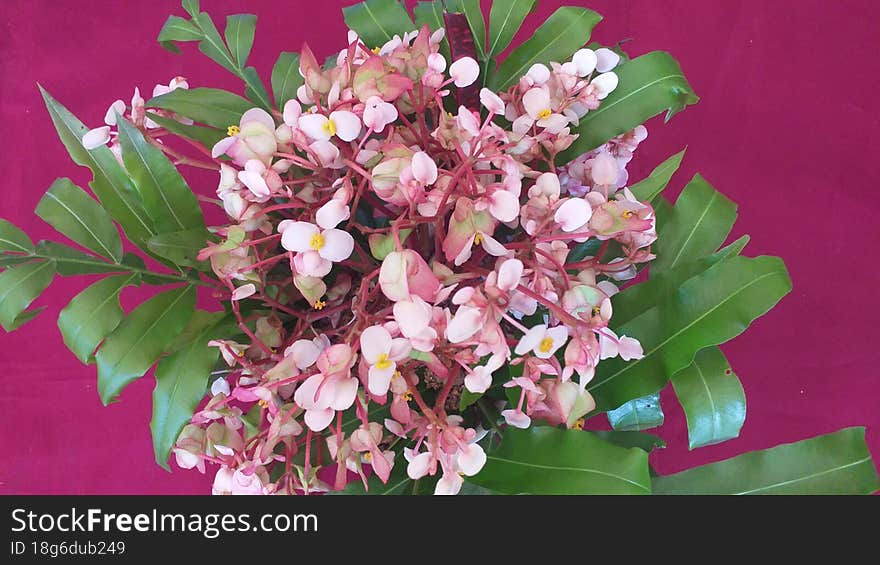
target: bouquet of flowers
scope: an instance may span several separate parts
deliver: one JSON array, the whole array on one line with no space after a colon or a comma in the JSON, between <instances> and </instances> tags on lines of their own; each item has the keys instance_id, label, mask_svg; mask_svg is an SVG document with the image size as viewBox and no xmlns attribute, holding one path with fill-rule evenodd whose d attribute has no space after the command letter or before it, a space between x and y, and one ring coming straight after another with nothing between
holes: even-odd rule
<instances>
[{"instance_id":1,"label":"bouquet of flowers","mask_svg":"<svg viewBox=\"0 0 880 565\"><path fill-rule=\"evenodd\" d=\"M268 90L248 60L257 21L254 15L229 15L223 36L196 0L183 0L184 16L171 15L157 38L166 49L190 42L244 82L244 95L191 84L182 76L111 104L101 127L88 128L44 90L46 107L73 161L92 170L91 195L64 177L52 183L35 213L78 246L32 239L9 222L0 221L0 323L10 332L39 314L29 306L57 275L102 274L62 310L57 323L68 347L84 363L96 363L100 398L106 404L156 364L151 428L157 463L214 472L214 494L384 493L866 493L879 486L861 428L853 428L667 476L653 474L647 456L664 442L643 431L664 422L658 393L670 380L686 413L691 449L737 437L746 415L743 390L718 345L738 335L792 289L780 258L741 256L747 236L722 247L736 218L736 205L697 175L673 205L661 195L685 153L674 154L638 183L628 178L627 165L648 134L643 122L666 110L667 119L698 100L674 58L659 50L631 60L619 45L587 44L600 15L583 7L562 7L500 61L536 0L495 0L486 16L476 0L419 1L412 14L397 0L371 0L343 9L348 37L323 64L309 48L279 54ZM188 166L218 171L217 199L196 196L182 176ZM156 285L161 291L126 314L119 305L119 292L132 285ZM222 207L229 219L221 225L206 226L200 204ZM583 431L589 420L605 413L614 431ZM210 311L195 308L198 292L223 305ZM117 226L138 251L125 253Z\"/></svg>"}]
</instances>

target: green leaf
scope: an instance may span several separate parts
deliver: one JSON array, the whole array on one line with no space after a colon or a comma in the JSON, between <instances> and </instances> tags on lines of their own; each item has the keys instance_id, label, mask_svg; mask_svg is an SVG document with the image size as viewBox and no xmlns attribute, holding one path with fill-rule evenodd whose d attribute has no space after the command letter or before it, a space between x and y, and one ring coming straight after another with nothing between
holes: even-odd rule
<instances>
[{"instance_id":1,"label":"green leaf","mask_svg":"<svg viewBox=\"0 0 880 565\"><path fill-rule=\"evenodd\" d=\"M615 324L622 325L655 306L671 298L678 290L684 282L696 276L722 260L739 255L749 239L749 236L744 236L712 255L689 261L667 271L655 272L651 268L651 278L647 281L628 287L612 298L614 317Z\"/></svg>"},{"instance_id":2,"label":"green leaf","mask_svg":"<svg viewBox=\"0 0 880 565\"><path fill-rule=\"evenodd\" d=\"M226 91L212 88L195 88L193 89L176 89L163 95L151 99L145 104L149 107L165 109L192 119L197 122L225 130L230 125L238 125L242 115L254 106L251 102L244 98Z\"/></svg>"},{"instance_id":3,"label":"green leaf","mask_svg":"<svg viewBox=\"0 0 880 565\"><path fill-rule=\"evenodd\" d=\"M19 228L7 220L0 219L0 251L10 251L28 253L33 253L34 249L34 245L28 236Z\"/></svg>"},{"instance_id":4,"label":"green leaf","mask_svg":"<svg viewBox=\"0 0 880 565\"><path fill-rule=\"evenodd\" d=\"M147 111L146 116L170 132L189 139L199 142L209 150L219 141L227 136L226 131L217 128L200 126L183 124L174 119L158 115Z\"/></svg>"},{"instance_id":5,"label":"green leaf","mask_svg":"<svg viewBox=\"0 0 880 565\"><path fill-rule=\"evenodd\" d=\"M367 0L358 4L342 8L345 22L349 28L355 31L368 48L380 47L396 34L402 37L404 33L414 30L415 26L410 18L404 5L396 0Z\"/></svg>"},{"instance_id":6,"label":"green leaf","mask_svg":"<svg viewBox=\"0 0 880 565\"><path fill-rule=\"evenodd\" d=\"M187 13L194 17L199 13L199 0L182 0L182 6Z\"/></svg>"},{"instance_id":7,"label":"green leaf","mask_svg":"<svg viewBox=\"0 0 880 565\"><path fill-rule=\"evenodd\" d=\"M417 29L421 29L423 25L428 25L429 29L433 31L446 27L443 15L444 13L444 8L442 0L436 0L429 2L418 2L413 9L414 19ZM440 52L448 62L450 59L450 48L448 40L445 36L440 44Z\"/></svg>"},{"instance_id":8,"label":"green leaf","mask_svg":"<svg viewBox=\"0 0 880 565\"><path fill-rule=\"evenodd\" d=\"M123 318L123 312L119 303L119 293L126 286L139 284L139 273L107 277L93 284L75 296L60 313L58 319L58 326L66 345L82 363L87 364L94 362L92 354L105 337L116 328Z\"/></svg>"},{"instance_id":9,"label":"green leaf","mask_svg":"<svg viewBox=\"0 0 880 565\"><path fill-rule=\"evenodd\" d=\"M582 154L598 147L616 136L629 131L661 112L667 111L667 121L676 113L689 105L697 103L699 99L687 81L677 61L666 52L656 51L626 62L614 69L619 78L618 87L603 101L598 109L591 111L581 119L578 127L572 129L571 133L580 135L570 147L558 156L558 164L564 164Z\"/></svg>"},{"instance_id":10,"label":"green leaf","mask_svg":"<svg viewBox=\"0 0 880 565\"><path fill-rule=\"evenodd\" d=\"M17 319L34 300L47 288L54 278L55 270L55 264L51 261L43 261L29 263L12 268L8 268L0 274L0 324L8 333L24 323L17 323ZM27 312L24 316L30 316Z\"/></svg>"},{"instance_id":11,"label":"green leaf","mask_svg":"<svg viewBox=\"0 0 880 565\"><path fill-rule=\"evenodd\" d=\"M717 264L683 283L675 294L627 322L614 328L618 335L637 336L645 352L643 358L626 362L619 358L609 359L600 364L595 377L587 387L596 399L598 410L607 410L628 401L660 390L672 375L691 363L697 351L709 346L723 343L743 332L753 320L765 313L791 290L791 282L783 262L777 257L732 257Z\"/></svg>"},{"instance_id":12,"label":"green leaf","mask_svg":"<svg viewBox=\"0 0 880 565\"><path fill-rule=\"evenodd\" d=\"M504 431L500 447L488 453L486 465L476 476L467 478L467 481L500 493L512 494L647 494L651 492L648 468L648 453L638 448L625 449L604 441L590 432L566 430L545 426L534 426L524 430L509 427Z\"/></svg>"},{"instance_id":13,"label":"green leaf","mask_svg":"<svg viewBox=\"0 0 880 565\"><path fill-rule=\"evenodd\" d=\"M193 16L193 23L199 27L203 34L203 38L199 45L200 51L220 65L236 75L239 75L239 66L232 56L220 35L209 14L201 12Z\"/></svg>"},{"instance_id":14,"label":"green leaf","mask_svg":"<svg viewBox=\"0 0 880 565\"><path fill-rule=\"evenodd\" d=\"M258 104L264 109L271 112L272 105L265 87L262 82L255 68L253 67L248 67L242 70L241 78L246 83L245 94L252 100Z\"/></svg>"},{"instance_id":15,"label":"green leaf","mask_svg":"<svg viewBox=\"0 0 880 565\"><path fill-rule=\"evenodd\" d=\"M156 233L152 221L145 211L139 194L124 170L108 147L102 146L89 151L83 147L81 139L88 130L78 119L40 87L46 106L61 139L75 163L87 167L93 172L94 178L90 186L106 211L118 222L129 239L143 249L147 239Z\"/></svg>"},{"instance_id":16,"label":"green leaf","mask_svg":"<svg viewBox=\"0 0 880 565\"><path fill-rule=\"evenodd\" d=\"M70 239L100 255L115 261L121 261L123 253L121 240L111 218L98 202L67 178L59 178L50 187L38 204L35 212L41 218Z\"/></svg>"},{"instance_id":17,"label":"green leaf","mask_svg":"<svg viewBox=\"0 0 880 565\"><path fill-rule=\"evenodd\" d=\"M166 233L155 236L148 241L148 247L156 254L171 261L176 265L192 267L205 271L210 270L210 264L206 261L198 261L197 256L200 250L206 247L211 235L205 228L196 228L183 231Z\"/></svg>"},{"instance_id":18,"label":"green leaf","mask_svg":"<svg viewBox=\"0 0 880 565\"><path fill-rule=\"evenodd\" d=\"M486 48L486 26L479 0L446 0L445 4L447 12L454 12L463 13L466 17L474 39L474 43L479 57L485 60Z\"/></svg>"},{"instance_id":19,"label":"green leaf","mask_svg":"<svg viewBox=\"0 0 880 565\"><path fill-rule=\"evenodd\" d=\"M713 253L726 239L737 217L737 205L713 188L699 173L685 187L665 222L653 252L658 256L652 263L650 268L655 272L670 269L684 262Z\"/></svg>"},{"instance_id":20,"label":"green leaf","mask_svg":"<svg viewBox=\"0 0 880 565\"><path fill-rule=\"evenodd\" d=\"M126 120L119 118L117 124L123 159L126 167L140 193L146 210L154 220L158 234L205 226L201 209L196 198L178 171L161 150L146 141L141 132Z\"/></svg>"},{"instance_id":21,"label":"green leaf","mask_svg":"<svg viewBox=\"0 0 880 565\"><path fill-rule=\"evenodd\" d=\"M239 67L244 67L253 45L255 32L256 20L256 16L251 14L237 14L227 16L227 20L226 27L224 31L226 42L233 57Z\"/></svg>"},{"instance_id":22,"label":"green leaf","mask_svg":"<svg viewBox=\"0 0 880 565\"><path fill-rule=\"evenodd\" d=\"M117 264L107 262L68 246L53 241L40 241L37 246L35 257L53 259L56 264L57 273L62 276L72 276L86 274L107 273L120 272L126 269Z\"/></svg>"},{"instance_id":23,"label":"green leaf","mask_svg":"<svg viewBox=\"0 0 880 565\"><path fill-rule=\"evenodd\" d=\"M489 81L490 88L496 92L505 90L527 72L532 65L537 63L564 62L588 41L593 29L603 18L595 12L584 8L569 6L558 8L536 31L532 36L513 51L498 68ZM573 157L585 152L581 150ZM600 110L595 110L588 115Z\"/></svg>"},{"instance_id":24,"label":"green leaf","mask_svg":"<svg viewBox=\"0 0 880 565\"><path fill-rule=\"evenodd\" d=\"M395 248L395 243L393 235L389 234L385 235L381 234L370 234L368 241L370 252L373 257L380 261L384 260ZM413 230L411 229L402 229L398 231L401 244L404 243Z\"/></svg>"},{"instance_id":25,"label":"green leaf","mask_svg":"<svg viewBox=\"0 0 880 565\"><path fill-rule=\"evenodd\" d=\"M213 338L218 337L217 326L225 316L224 312L212 313L201 311L196 311L190 323L195 332L189 344L161 360L155 370L156 384L153 394L153 413L150 425L156 462L166 470L170 470L167 463L170 452L182 428L191 418L199 402L205 395L211 371L217 360L220 349L206 345Z\"/></svg>"},{"instance_id":26,"label":"green leaf","mask_svg":"<svg viewBox=\"0 0 880 565\"><path fill-rule=\"evenodd\" d=\"M24 311L15 318L15 320L9 329L10 332L16 330L35 318L46 309L46 306L40 307Z\"/></svg>"},{"instance_id":27,"label":"green leaf","mask_svg":"<svg viewBox=\"0 0 880 565\"><path fill-rule=\"evenodd\" d=\"M637 431L598 431L593 433L599 438L605 441L624 448L638 448L649 453L656 449L661 449L666 447L666 442L660 438L651 434Z\"/></svg>"},{"instance_id":28,"label":"green leaf","mask_svg":"<svg viewBox=\"0 0 880 565\"><path fill-rule=\"evenodd\" d=\"M660 402L659 392L629 401L615 409L608 411L607 416L614 430L621 431L640 431L664 425L664 414Z\"/></svg>"},{"instance_id":29,"label":"green leaf","mask_svg":"<svg viewBox=\"0 0 880 565\"><path fill-rule=\"evenodd\" d=\"M650 202L665 189L674 173L678 170L687 148L668 158L659 165L643 180L629 186L630 191L635 195L638 200L644 202Z\"/></svg>"},{"instance_id":30,"label":"green leaf","mask_svg":"<svg viewBox=\"0 0 880 565\"><path fill-rule=\"evenodd\" d=\"M296 99L296 93L298 88L302 85L304 81L303 77L299 73L299 54L294 52L281 52L272 70L271 81L274 96L276 104L279 110L283 110L286 102L292 99Z\"/></svg>"},{"instance_id":31,"label":"green leaf","mask_svg":"<svg viewBox=\"0 0 880 565\"><path fill-rule=\"evenodd\" d=\"M102 403L107 406L130 383L143 375L167 348L184 328L193 314L196 296L195 287L187 285L157 295L142 304L129 314L107 338L96 355L98 370L98 389Z\"/></svg>"},{"instance_id":32,"label":"green leaf","mask_svg":"<svg viewBox=\"0 0 880 565\"><path fill-rule=\"evenodd\" d=\"M494 0L491 7L489 19L488 46L486 50L488 57L493 57L501 53L511 42L516 33L520 28L526 16L534 10L537 0Z\"/></svg>"},{"instance_id":33,"label":"green leaf","mask_svg":"<svg viewBox=\"0 0 880 565\"><path fill-rule=\"evenodd\" d=\"M716 347L709 347L698 352L691 364L673 375L671 379L676 395L685 411L688 427L689 448L693 449L722 442L738 437L746 417L746 400L742 385L721 350Z\"/></svg>"},{"instance_id":34,"label":"green leaf","mask_svg":"<svg viewBox=\"0 0 880 565\"><path fill-rule=\"evenodd\" d=\"M157 41L165 48L178 54L179 50L173 42L176 41L196 41L202 39L202 34L199 29L186 19L171 15L166 21L160 31Z\"/></svg>"},{"instance_id":35,"label":"green leaf","mask_svg":"<svg viewBox=\"0 0 880 565\"><path fill-rule=\"evenodd\" d=\"M809 439L748 453L719 462L701 466L680 473L654 478L655 494L839 494L869 494L879 490L880 482L865 441L865 428L853 427Z\"/></svg>"}]
</instances>

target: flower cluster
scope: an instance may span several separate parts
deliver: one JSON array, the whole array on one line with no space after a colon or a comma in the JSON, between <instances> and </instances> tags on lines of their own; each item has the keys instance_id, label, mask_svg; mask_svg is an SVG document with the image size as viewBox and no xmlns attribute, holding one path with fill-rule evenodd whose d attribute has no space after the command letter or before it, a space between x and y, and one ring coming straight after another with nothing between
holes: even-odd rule
<instances>
[{"instance_id":1,"label":"flower cluster","mask_svg":"<svg viewBox=\"0 0 880 565\"><path fill-rule=\"evenodd\" d=\"M455 494L487 461L480 440L498 426L528 427L536 419L573 428L596 406L587 388L599 361L618 356L626 360L643 356L639 341L608 329L619 283L634 277L638 266L654 258L649 248L656 238L653 208L629 192L625 167L646 132L642 126L557 169L554 158L576 140L572 128L616 88L618 55L610 49L580 49L569 62L533 65L507 92L479 91L480 108L458 104L458 94L478 82L481 68L470 56L448 61L439 49L444 33L423 28L378 46L365 45L353 32L331 68L323 68L307 46L301 52L302 87L275 115L257 107L245 112L200 163L219 169L218 197L231 222L212 229L222 240L203 249L198 259L209 260L241 333L213 341L228 366L212 384L210 396L183 431L174 449L178 466L204 471L206 462L218 464L214 493L310 493L342 488L353 471L366 483L366 466L384 482L396 466L404 466L410 478L436 477L436 494ZM143 100L136 91L129 113L121 100L108 110L106 126L90 131L82 140L87 148L115 141L111 128L122 115L159 142L165 132L145 116ZM184 78L156 89L188 88Z\"/></svg>"}]
</instances>

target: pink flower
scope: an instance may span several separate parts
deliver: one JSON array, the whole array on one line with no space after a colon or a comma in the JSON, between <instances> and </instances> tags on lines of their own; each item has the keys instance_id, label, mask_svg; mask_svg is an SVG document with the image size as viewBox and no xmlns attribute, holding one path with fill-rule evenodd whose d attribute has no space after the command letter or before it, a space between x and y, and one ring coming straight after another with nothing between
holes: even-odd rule
<instances>
[{"instance_id":1,"label":"pink flower","mask_svg":"<svg viewBox=\"0 0 880 565\"><path fill-rule=\"evenodd\" d=\"M431 185L437 180L438 172L437 166L427 153L420 151L413 155L411 167L413 177L418 181L424 185Z\"/></svg>"},{"instance_id":2,"label":"pink flower","mask_svg":"<svg viewBox=\"0 0 880 565\"><path fill-rule=\"evenodd\" d=\"M464 263L470 258L473 245L480 244L488 254L495 256L505 256L507 252L503 245L492 237L495 229L495 221L488 212L476 212L472 201L462 197L457 201L455 210L450 220L446 238L443 243L443 250L448 261L453 261L454 265L458 266Z\"/></svg>"},{"instance_id":3,"label":"pink flower","mask_svg":"<svg viewBox=\"0 0 880 565\"><path fill-rule=\"evenodd\" d=\"M250 283L237 287L232 294L231 299L233 301L241 300L255 294L256 288L254 284Z\"/></svg>"},{"instance_id":4,"label":"pink flower","mask_svg":"<svg viewBox=\"0 0 880 565\"><path fill-rule=\"evenodd\" d=\"M363 122L369 129L376 133L381 132L387 125L392 123L398 119L398 110L394 105L386 102L379 96L372 96L366 100L363 115Z\"/></svg>"},{"instance_id":5,"label":"pink flower","mask_svg":"<svg viewBox=\"0 0 880 565\"><path fill-rule=\"evenodd\" d=\"M487 88L482 88L480 92L480 100L482 105L491 113L499 115L504 115L505 111L505 104L496 94Z\"/></svg>"},{"instance_id":6,"label":"pink flower","mask_svg":"<svg viewBox=\"0 0 880 565\"><path fill-rule=\"evenodd\" d=\"M520 410L518 409L508 409L501 412L502 418L503 416L507 424L520 429L527 429L531 423L531 418Z\"/></svg>"},{"instance_id":7,"label":"pink flower","mask_svg":"<svg viewBox=\"0 0 880 565\"><path fill-rule=\"evenodd\" d=\"M610 71L616 67L620 60L620 56L615 52L607 48L599 48L595 53L597 57L596 69L601 73Z\"/></svg>"},{"instance_id":8,"label":"pink flower","mask_svg":"<svg viewBox=\"0 0 880 565\"><path fill-rule=\"evenodd\" d=\"M465 387L469 392L480 394L485 393L491 385L492 381L492 374L503 365L504 361L502 356L492 355L485 365L476 367L465 377L464 382Z\"/></svg>"},{"instance_id":9,"label":"pink flower","mask_svg":"<svg viewBox=\"0 0 880 565\"><path fill-rule=\"evenodd\" d=\"M410 300L404 300L396 302L393 307L393 314L403 336L410 340L413 349L425 352L432 351L438 334L430 325L432 320L433 308L419 296L412 296Z\"/></svg>"},{"instance_id":10,"label":"pink flower","mask_svg":"<svg viewBox=\"0 0 880 565\"><path fill-rule=\"evenodd\" d=\"M275 136L276 125L271 115L263 109L253 108L243 114L238 125L230 125L228 129L228 137L222 139L215 144L212 149L212 156L216 158L224 154L229 155L238 166L243 166L251 159L258 159L268 166L277 148L277 142Z\"/></svg>"},{"instance_id":11,"label":"pink flower","mask_svg":"<svg viewBox=\"0 0 880 565\"><path fill-rule=\"evenodd\" d=\"M554 216L554 221L559 224L561 229L565 232L579 232L584 228L589 221L592 214L592 208L587 200L580 198L570 198L563 201L561 205L557 209Z\"/></svg>"},{"instance_id":12,"label":"pink flower","mask_svg":"<svg viewBox=\"0 0 880 565\"><path fill-rule=\"evenodd\" d=\"M449 68L449 73L457 87L461 88L469 86L475 82L479 75L479 64L472 58L467 56L458 59L451 64Z\"/></svg>"},{"instance_id":13,"label":"pink flower","mask_svg":"<svg viewBox=\"0 0 880 565\"><path fill-rule=\"evenodd\" d=\"M107 144L110 140L110 126L102 126L93 129L84 134L81 141L84 148L88 150L92 150Z\"/></svg>"},{"instance_id":14,"label":"pink flower","mask_svg":"<svg viewBox=\"0 0 880 565\"><path fill-rule=\"evenodd\" d=\"M597 54L593 50L584 48L586 49L581 49L574 53L572 60L576 67L577 73L579 77L585 77L593 72L596 68L598 60Z\"/></svg>"},{"instance_id":15,"label":"pink flower","mask_svg":"<svg viewBox=\"0 0 880 565\"><path fill-rule=\"evenodd\" d=\"M333 223L340 216L329 214L321 219L330 222L317 226L309 222L285 220L279 224L278 230L282 235L281 243L286 250L297 253L294 259L294 263L299 273L309 276L322 277L329 273L333 262L343 261L350 256L354 248L354 238L348 233L333 227L339 222Z\"/></svg>"},{"instance_id":16,"label":"pink flower","mask_svg":"<svg viewBox=\"0 0 880 565\"><path fill-rule=\"evenodd\" d=\"M426 301L432 301L439 290L441 285L439 281L421 255L412 250L407 249L402 251L395 251L388 254L382 263L379 275L379 284L382 291L389 300L396 301L407 300L416 295Z\"/></svg>"},{"instance_id":17,"label":"pink flower","mask_svg":"<svg viewBox=\"0 0 880 565\"><path fill-rule=\"evenodd\" d=\"M551 107L551 100L549 92L543 87L533 87L524 94L522 99L526 114L516 119L512 127L515 133L524 133L535 124L551 133L559 133L568 125L569 119L562 114L554 113Z\"/></svg>"},{"instance_id":18,"label":"pink flower","mask_svg":"<svg viewBox=\"0 0 880 565\"><path fill-rule=\"evenodd\" d=\"M350 111L338 110L330 113L329 117L319 114L306 114L299 117L298 126L303 132L315 141L328 141L335 135L344 141L351 141L359 136L361 129L361 121L357 115Z\"/></svg>"},{"instance_id":19,"label":"pink flower","mask_svg":"<svg viewBox=\"0 0 880 565\"><path fill-rule=\"evenodd\" d=\"M265 165L262 161L255 159L251 159L246 162L243 171L240 171L237 176L240 182L245 185L258 200L256 201L266 201L270 197L272 193L282 188L282 181L278 173L273 169Z\"/></svg>"},{"instance_id":20,"label":"pink flower","mask_svg":"<svg viewBox=\"0 0 880 565\"><path fill-rule=\"evenodd\" d=\"M368 389L372 395L382 396L386 394L397 366L396 362L406 358L409 354L410 348L408 340L401 338L392 338L389 332L381 326L372 326L364 330L360 337L360 345L363 360L369 365Z\"/></svg>"},{"instance_id":21,"label":"pink flower","mask_svg":"<svg viewBox=\"0 0 880 565\"><path fill-rule=\"evenodd\" d=\"M550 328L545 324L539 324L529 329L520 340L515 349L516 355L521 355L530 352L540 359L547 359L553 356L556 350L565 345L568 338L568 330L564 325L560 325Z\"/></svg>"},{"instance_id":22,"label":"pink flower","mask_svg":"<svg viewBox=\"0 0 880 565\"><path fill-rule=\"evenodd\" d=\"M604 359L619 356L625 361L642 358L644 355L642 347L638 340L625 336L618 337L615 332L605 327L599 334L599 343L601 354L599 359Z\"/></svg>"}]
</instances>

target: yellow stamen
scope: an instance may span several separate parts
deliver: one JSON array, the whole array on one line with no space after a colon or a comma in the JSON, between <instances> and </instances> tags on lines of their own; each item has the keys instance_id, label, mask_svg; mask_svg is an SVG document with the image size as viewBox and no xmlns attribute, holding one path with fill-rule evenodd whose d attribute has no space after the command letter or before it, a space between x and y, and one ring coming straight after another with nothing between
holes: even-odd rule
<instances>
[{"instance_id":1,"label":"yellow stamen","mask_svg":"<svg viewBox=\"0 0 880 565\"><path fill-rule=\"evenodd\" d=\"M363 456L364 460L368 463L370 463L372 459L372 455L370 452L366 452Z\"/></svg>"},{"instance_id":2,"label":"yellow stamen","mask_svg":"<svg viewBox=\"0 0 880 565\"><path fill-rule=\"evenodd\" d=\"M322 234L318 233L312 236L309 245L312 250L319 251L323 247L325 242Z\"/></svg>"},{"instance_id":3,"label":"yellow stamen","mask_svg":"<svg viewBox=\"0 0 880 565\"><path fill-rule=\"evenodd\" d=\"M546 337L541 340L539 347L539 351L543 353L548 353L552 348L554 343L552 337Z\"/></svg>"},{"instance_id":4,"label":"yellow stamen","mask_svg":"<svg viewBox=\"0 0 880 565\"><path fill-rule=\"evenodd\" d=\"M335 124L332 120L328 119L323 126L324 131L331 137L335 135L337 131Z\"/></svg>"},{"instance_id":5,"label":"yellow stamen","mask_svg":"<svg viewBox=\"0 0 880 565\"><path fill-rule=\"evenodd\" d=\"M373 53L377 55L380 53L381 49L382 48L378 47L379 46L375 47L371 50L372 52Z\"/></svg>"},{"instance_id":6,"label":"yellow stamen","mask_svg":"<svg viewBox=\"0 0 880 565\"><path fill-rule=\"evenodd\" d=\"M268 406L268 402L265 400L262 399L258 401L258 405L263 408L265 408Z\"/></svg>"},{"instance_id":7,"label":"yellow stamen","mask_svg":"<svg viewBox=\"0 0 880 565\"><path fill-rule=\"evenodd\" d=\"M583 427L585 422L583 418L576 420L573 425L572 428L576 430L583 430Z\"/></svg>"},{"instance_id":8,"label":"yellow stamen","mask_svg":"<svg viewBox=\"0 0 880 565\"><path fill-rule=\"evenodd\" d=\"M326 302L319 299L313 305L314 309L318 310L322 310L326 305Z\"/></svg>"},{"instance_id":9,"label":"yellow stamen","mask_svg":"<svg viewBox=\"0 0 880 565\"><path fill-rule=\"evenodd\" d=\"M483 241L483 237L482 233L478 232L475 235L474 239L474 243L475 245L479 245Z\"/></svg>"},{"instance_id":10,"label":"yellow stamen","mask_svg":"<svg viewBox=\"0 0 880 565\"><path fill-rule=\"evenodd\" d=\"M402 399L406 402L408 402L413 399L413 395L411 391L407 389L401 396Z\"/></svg>"},{"instance_id":11,"label":"yellow stamen","mask_svg":"<svg viewBox=\"0 0 880 565\"><path fill-rule=\"evenodd\" d=\"M229 125L227 129L227 136L234 136L239 134L240 130L239 126L235 125Z\"/></svg>"},{"instance_id":12,"label":"yellow stamen","mask_svg":"<svg viewBox=\"0 0 880 565\"><path fill-rule=\"evenodd\" d=\"M592 314L593 316L597 316L600 315L601 311L601 308L598 306L596 306L592 308Z\"/></svg>"},{"instance_id":13,"label":"yellow stamen","mask_svg":"<svg viewBox=\"0 0 880 565\"><path fill-rule=\"evenodd\" d=\"M552 113L552 112L549 108L545 108L538 113L538 119L544 119L549 118Z\"/></svg>"},{"instance_id":14,"label":"yellow stamen","mask_svg":"<svg viewBox=\"0 0 880 565\"><path fill-rule=\"evenodd\" d=\"M389 368L392 364L392 360L389 360L388 355L383 353L379 357L374 366L382 370Z\"/></svg>"},{"instance_id":15,"label":"yellow stamen","mask_svg":"<svg viewBox=\"0 0 880 565\"><path fill-rule=\"evenodd\" d=\"M626 210L622 213L622 217L625 219L630 219L634 214L634 212L630 210Z\"/></svg>"}]
</instances>

